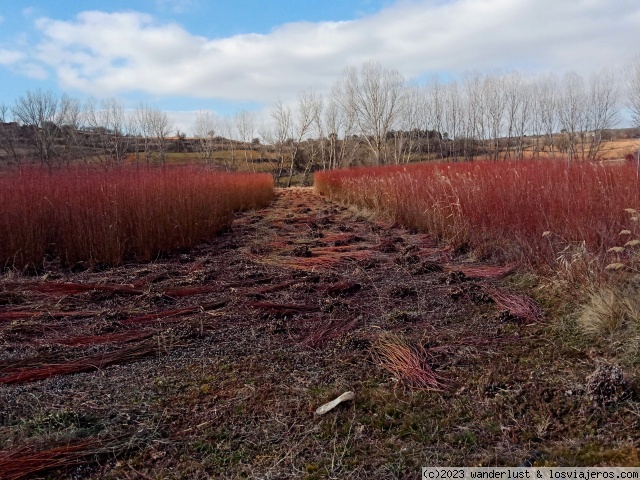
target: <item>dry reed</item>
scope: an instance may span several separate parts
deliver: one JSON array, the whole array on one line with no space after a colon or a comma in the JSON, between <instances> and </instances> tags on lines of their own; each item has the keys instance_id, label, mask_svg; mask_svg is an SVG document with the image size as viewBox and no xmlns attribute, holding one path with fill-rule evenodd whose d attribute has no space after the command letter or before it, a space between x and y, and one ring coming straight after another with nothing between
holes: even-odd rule
<instances>
[{"instance_id":1,"label":"dry reed","mask_svg":"<svg viewBox=\"0 0 640 480\"><path fill-rule=\"evenodd\" d=\"M444 378L434 372L428 362L429 354L422 345L411 345L404 339L393 333L382 333L375 344L373 352L374 362L389 372L398 380L410 389L419 390L441 391L445 390Z\"/></svg>"}]
</instances>

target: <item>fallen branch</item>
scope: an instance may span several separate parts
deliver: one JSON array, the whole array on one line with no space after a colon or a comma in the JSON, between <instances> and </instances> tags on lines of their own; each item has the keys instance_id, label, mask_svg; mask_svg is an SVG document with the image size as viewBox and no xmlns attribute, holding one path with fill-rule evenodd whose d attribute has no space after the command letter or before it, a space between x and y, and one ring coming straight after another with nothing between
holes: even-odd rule
<instances>
[{"instance_id":1,"label":"fallen branch","mask_svg":"<svg viewBox=\"0 0 640 480\"><path fill-rule=\"evenodd\" d=\"M359 323L357 319L332 319L324 321L313 321L314 325L303 335L300 341L301 346L315 349L320 347L325 343L341 336L355 329Z\"/></svg>"},{"instance_id":2,"label":"fallen branch","mask_svg":"<svg viewBox=\"0 0 640 480\"><path fill-rule=\"evenodd\" d=\"M515 267L511 265L498 266L496 265L463 265L458 267L448 269L451 271L460 271L470 278L480 278L501 279L515 271Z\"/></svg>"},{"instance_id":3,"label":"fallen branch","mask_svg":"<svg viewBox=\"0 0 640 480\"><path fill-rule=\"evenodd\" d=\"M131 295L141 295L146 292L138 288L135 288L130 285L113 285L91 284L53 282L28 282L26 283L12 283L4 284L5 287L22 289L34 291L41 293L53 295L71 295L93 291L102 291L114 294Z\"/></svg>"},{"instance_id":4,"label":"fallen branch","mask_svg":"<svg viewBox=\"0 0 640 480\"><path fill-rule=\"evenodd\" d=\"M0 384L18 384L45 379L53 376L98 370L116 364L128 363L143 358L156 354L159 348L158 342L150 340L142 342L130 347L126 347L112 352L96 355L89 356L65 363L48 364L27 368L19 368L3 372L4 376L0 377Z\"/></svg>"},{"instance_id":5,"label":"fallen branch","mask_svg":"<svg viewBox=\"0 0 640 480\"><path fill-rule=\"evenodd\" d=\"M155 334L158 330L129 330L129 331L104 335L96 335L70 338L54 339L38 342L41 344L56 344L72 346L90 345L94 345L119 342L127 342L149 338Z\"/></svg>"},{"instance_id":6,"label":"fallen branch","mask_svg":"<svg viewBox=\"0 0 640 480\"><path fill-rule=\"evenodd\" d=\"M169 317L180 316L188 314L211 310L224 307L229 301L229 299L223 299L212 302L204 303L193 306L162 311L121 320L120 323L125 324L136 324L153 323Z\"/></svg>"},{"instance_id":7,"label":"fallen branch","mask_svg":"<svg viewBox=\"0 0 640 480\"><path fill-rule=\"evenodd\" d=\"M4 480L19 480L51 469L71 467L89 462L89 457L95 457L101 455L108 455L112 456L135 447L132 438L135 434L122 434L114 438L107 440L97 437L92 437L70 443L45 450L37 451L35 447L30 445L21 447L11 450L0 451L0 478Z\"/></svg>"},{"instance_id":8,"label":"fallen branch","mask_svg":"<svg viewBox=\"0 0 640 480\"><path fill-rule=\"evenodd\" d=\"M15 320L34 317L44 315L55 319L71 317L88 317L97 315L101 312L89 311L59 311L55 312L44 310L34 310L32 311L10 311L0 312L0 321L5 320Z\"/></svg>"}]
</instances>

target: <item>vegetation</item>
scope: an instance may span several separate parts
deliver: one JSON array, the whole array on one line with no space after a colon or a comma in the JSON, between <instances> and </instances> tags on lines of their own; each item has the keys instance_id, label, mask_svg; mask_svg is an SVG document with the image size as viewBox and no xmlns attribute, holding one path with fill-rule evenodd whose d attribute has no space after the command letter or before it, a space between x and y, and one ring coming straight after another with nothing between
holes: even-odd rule
<instances>
[{"instance_id":1,"label":"vegetation","mask_svg":"<svg viewBox=\"0 0 640 480\"><path fill-rule=\"evenodd\" d=\"M50 172L39 168L21 168L3 173L0 177L0 260L5 267L40 267L46 258L59 258L65 266L85 261L118 265L126 258L148 261L160 254L192 246L207 239L229 225L234 211L265 206L274 197L272 177L266 174L236 174L219 172L193 167L142 168L124 167L106 171L77 167Z\"/></svg>"},{"instance_id":2,"label":"vegetation","mask_svg":"<svg viewBox=\"0 0 640 480\"><path fill-rule=\"evenodd\" d=\"M383 167L319 172L315 173L315 188L317 192L435 236L475 259L517 264L522 269L532 270L560 286L559 297L581 305L577 310L577 326L588 336L609 339L616 353L627 359L637 361L637 344L640 328L640 309L637 301L640 236L637 206L640 196L640 183L636 166L632 164L609 166L591 163L571 163L547 160L530 160L504 163L486 162L451 164L437 163L397 167Z\"/></svg>"},{"instance_id":3,"label":"vegetation","mask_svg":"<svg viewBox=\"0 0 640 480\"><path fill-rule=\"evenodd\" d=\"M399 73L370 63L345 69L327 98L305 91L295 104L276 103L266 124L247 111L225 120L207 111L197 113L193 138L171 132L166 114L145 104L129 111L114 99L83 104L66 96L30 91L10 108L0 106L0 286L0 471L15 479L29 476L101 478L180 477L413 478L423 465L515 466L527 459L544 466L638 465L640 292L640 184L634 140L613 156L628 162L599 163L621 104L617 83L606 71L586 80L578 76L530 78L519 75L470 75L445 85L434 79L422 87L408 87ZM321 417L313 412L347 390L355 396ZM308 189L273 189L308 182L315 175L316 196ZM270 208L241 215L229 229L235 211L265 206L274 198ZM635 86L630 80L628 106L635 116ZM251 170L243 175L221 170Z\"/></svg>"},{"instance_id":4,"label":"vegetation","mask_svg":"<svg viewBox=\"0 0 640 480\"><path fill-rule=\"evenodd\" d=\"M629 228L629 216L624 210L636 206L640 191L635 165L610 166L588 163L576 163L568 165L564 162L531 160L520 162L481 162L454 164L436 163L397 167L367 168L321 172L315 174L316 192L374 211L408 226L429 232L458 248L472 247L483 257L556 270L559 257L563 259L580 248L595 259L594 266L602 271L612 258L608 250L620 243L620 230Z\"/></svg>"},{"instance_id":5,"label":"vegetation","mask_svg":"<svg viewBox=\"0 0 640 480\"><path fill-rule=\"evenodd\" d=\"M638 65L629 67L626 77L604 70L586 78L571 71L562 76L529 76L516 72L505 74L468 74L447 83L434 77L423 85L409 86L400 73L374 62L367 62L359 67L348 66L335 81L330 93L324 97L313 91L301 92L296 102L277 102L264 118L243 110L232 117L222 118L207 109L195 113L190 138L172 126L166 113L144 103L128 109L116 99L81 102L66 95L58 96L50 92L31 91L18 98L12 106L0 105L0 163L23 163L38 162L51 168L72 163L100 164L106 168L132 162L139 164L165 163L171 155L218 165L227 170L239 169L253 171L268 169L277 185L310 184L313 171L362 165L402 164L425 160L524 159L530 157L567 157L570 161L602 159L607 142L620 136L637 139L638 131L616 132L623 108L631 114L632 126L638 127ZM637 151L637 143L618 157Z\"/></svg>"},{"instance_id":6,"label":"vegetation","mask_svg":"<svg viewBox=\"0 0 640 480\"><path fill-rule=\"evenodd\" d=\"M521 291L527 276L473 261L423 233L386 222L370 222L360 212L332 202L305 189L281 189L269 208L239 215L231 230L182 254L166 255L150 263L72 271L50 263L45 275L25 277L14 271L0 277L0 392L0 470L16 478L30 474L54 479L71 477L116 479L153 478L354 478L414 479L423 465L486 466L517 466L538 450L535 466L632 466L638 464L640 394L636 365L598 367L613 360L603 342L551 327L536 302ZM320 417L315 410L349 390L356 396Z\"/></svg>"}]
</instances>

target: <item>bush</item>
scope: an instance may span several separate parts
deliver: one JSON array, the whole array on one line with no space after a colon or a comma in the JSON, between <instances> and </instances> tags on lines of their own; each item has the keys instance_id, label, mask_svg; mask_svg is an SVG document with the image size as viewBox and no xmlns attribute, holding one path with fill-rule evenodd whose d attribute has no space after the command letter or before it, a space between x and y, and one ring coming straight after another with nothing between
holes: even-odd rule
<instances>
[{"instance_id":1,"label":"bush","mask_svg":"<svg viewBox=\"0 0 640 480\"><path fill-rule=\"evenodd\" d=\"M267 174L238 174L215 172L189 166L141 169L123 168L106 171L76 168L52 172L41 169L26 168L0 174L0 261L6 267L41 266L46 256L58 257L65 266L80 261L118 265L127 257L143 261L151 260L158 254L192 246L209 238L230 224L233 211L264 206L270 202L274 194L272 177Z\"/></svg>"},{"instance_id":2,"label":"bush","mask_svg":"<svg viewBox=\"0 0 640 480\"><path fill-rule=\"evenodd\" d=\"M315 190L332 198L365 208L410 227L425 231L454 246L471 246L480 257L513 262L540 269L556 269L570 263L577 252L589 256L589 266L603 272L608 261L606 252L620 241L619 232L628 226L629 220L625 210L640 203L640 186L635 167L628 165L605 166L591 163L575 163L547 160L508 162L438 163L316 172L315 177Z\"/></svg>"}]
</instances>

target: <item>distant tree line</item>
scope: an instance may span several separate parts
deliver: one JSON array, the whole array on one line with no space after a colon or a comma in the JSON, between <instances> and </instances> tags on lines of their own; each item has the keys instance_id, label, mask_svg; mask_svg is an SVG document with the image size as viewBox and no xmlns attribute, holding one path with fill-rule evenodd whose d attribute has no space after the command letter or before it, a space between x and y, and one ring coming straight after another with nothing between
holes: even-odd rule
<instances>
[{"instance_id":1,"label":"distant tree line","mask_svg":"<svg viewBox=\"0 0 640 480\"><path fill-rule=\"evenodd\" d=\"M78 160L110 166L121 164L131 154L139 162L163 162L168 151L189 151L208 161L224 159L226 168L236 168L241 164L252 170L259 161L266 159L274 163L273 175L283 185L291 185L295 174L308 181L313 170L365 164L397 164L427 159L472 160L479 157L495 159L518 159L528 156L562 156L572 160L597 160L610 130L619 124L622 109L627 109L634 126L640 127L640 59L628 67L623 76L604 69L585 78L574 72L563 75L526 75L516 72L501 74L471 73L445 83L435 76L423 85L409 85L400 73L374 62L347 67L336 80L329 94L325 98L312 91L301 92L294 103L275 102L265 119L244 110L229 118L223 118L208 110L197 111L190 139L175 131L165 112L144 103L129 111L115 99L82 103L65 95L57 97L50 92L29 92L16 100L13 106L0 105L0 157L10 161L20 161L28 157L51 166Z\"/></svg>"},{"instance_id":2,"label":"distant tree line","mask_svg":"<svg viewBox=\"0 0 640 480\"><path fill-rule=\"evenodd\" d=\"M435 77L422 86L409 86L397 71L382 68L379 63L369 62L359 68L348 67L334 85L330 95L323 101L304 93L297 105L283 111L282 105L276 104L272 111L275 133L270 136L275 143L285 138L315 137L323 143L318 148L322 153L319 165L328 168L360 163L393 164L409 162L427 155L431 158L469 160L481 156L496 159L519 159L527 155L566 156L570 159L592 160L598 158L608 131L618 125L621 108L626 105L634 114L634 123L640 127L640 68L636 65L628 75L628 85L621 86L612 72L602 71L585 79L572 71L561 77L552 75L528 77L516 72L499 75L466 74L462 79L444 83ZM315 119L310 123L305 120L311 112ZM362 147L366 147L367 153L363 158ZM308 109L312 98L314 109Z\"/></svg>"},{"instance_id":3,"label":"distant tree line","mask_svg":"<svg viewBox=\"0 0 640 480\"><path fill-rule=\"evenodd\" d=\"M77 100L65 95L58 97L54 93L37 90L28 92L17 100L13 106L0 105L0 157L7 162L22 163L28 161L36 161L50 167L64 165L77 161L96 163L108 167L122 164L129 154L135 154L138 160L162 162L169 147L169 137L173 129L165 112L142 103L133 110L126 110L117 99L108 99L101 102L90 100L83 104Z\"/></svg>"}]
</instances>

